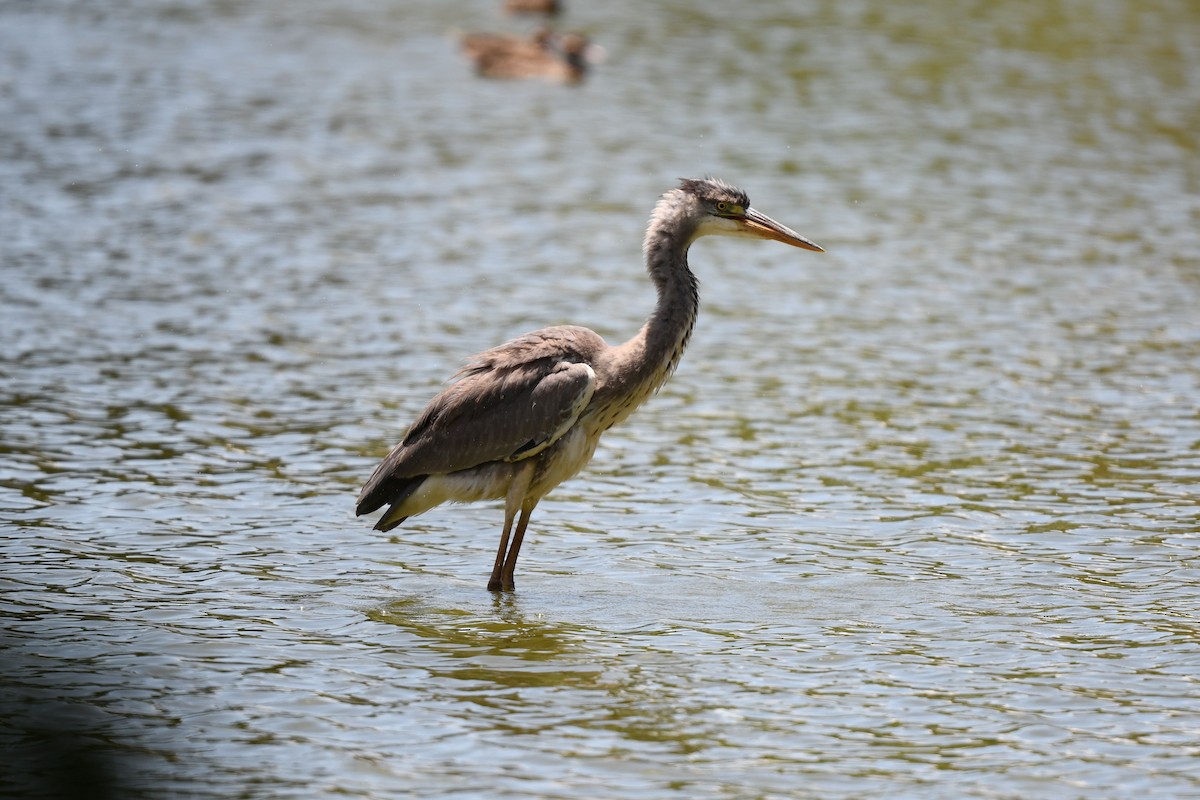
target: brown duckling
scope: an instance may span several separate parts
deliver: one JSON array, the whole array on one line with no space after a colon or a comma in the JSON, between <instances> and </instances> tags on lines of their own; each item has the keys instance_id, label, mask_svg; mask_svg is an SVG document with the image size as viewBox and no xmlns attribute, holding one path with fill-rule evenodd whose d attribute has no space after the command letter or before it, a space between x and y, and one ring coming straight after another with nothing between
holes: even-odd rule
<instances>
[{"instance_id":1,"label":"brown duckling","mask_svg":"<svg viewBox=\"0 0 1200 800\"><path fill-rule=\"evenodd\" d=\"M505 0L504 11L510 14L541 14L552 16L562 12L562 4L556 0Z\"/></svg>"},{"instance_id":2,"label":"brown duckling","mask_svg":"<svg viewBox=\"0 0 1200 800\"><path fill-rule=\"evenodd\" d=\"M585 37L575 32L554 38L550 46L539 49L524 48L517 50L494 49L474 59L478 74L484 77L502 79L516 79L539 78L573 84L581 82L587 70L588 62L586 56L589 46Z\"/></svg>"},{"instance_id":3,"label":"brown duckling","mask_svg":"<svg viewBox=\"0 0 1200 800\"><path fill-rule=\"evenodd\" d=\"M536 57L555 49L555 36L549 27L541 26L527 37L502 33L473 33L463 34L460 38L460 47L467 57L478 64L483 59L525 57Z\"/></svg>"}]
</instances>

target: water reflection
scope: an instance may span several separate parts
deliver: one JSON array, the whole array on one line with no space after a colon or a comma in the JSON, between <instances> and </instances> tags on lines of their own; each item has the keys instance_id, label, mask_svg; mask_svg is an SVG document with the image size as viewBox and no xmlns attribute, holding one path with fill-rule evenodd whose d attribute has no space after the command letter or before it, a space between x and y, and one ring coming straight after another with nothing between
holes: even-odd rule
<instances>
[{"instance_id":1,"label":"water reflection","mask_svg":"<svg viewBox=\"0 0 1200 800\"><path fill-rule=\"evenodd\" d=\"M644 630L618 646L602 630L564 621L552 622L544 612L526 613L519 597L496 598L489 614L480 615L457 608L436 608L419 599L398 600L367 615L414 633L444 657L428 671L434 694L449 694L470 716L471 729L507 737L554 737L568 753L587 758L631 757L651 745L662 752L695 753L718 745L716 722L736 705L724 697L697 698L691 691L695 684L671 655L670 639L685 632L678 630ZM541 750L546 746L532 740L528 746Z\"/></svg>"},{"instance_id":2,"label":"water reflection","mask_svg":"<svg viewBox=\"0 0 1200 800\"><path fill-rule=\"evenodd\" d=\"M486 617L460 607L437 608L430 606L426 600L411 598L397 600L378 609L368 610L367 617L375 621L398 626L424 640L437 649L458 657L495 656L512 658L523 661L553 661L573 650L572 644L586 634L582 629L561 623L555 624L538 615L531 619L522 610L519 598L509 595L491 597L492 607Z\"/></svg>"}]
</instances>

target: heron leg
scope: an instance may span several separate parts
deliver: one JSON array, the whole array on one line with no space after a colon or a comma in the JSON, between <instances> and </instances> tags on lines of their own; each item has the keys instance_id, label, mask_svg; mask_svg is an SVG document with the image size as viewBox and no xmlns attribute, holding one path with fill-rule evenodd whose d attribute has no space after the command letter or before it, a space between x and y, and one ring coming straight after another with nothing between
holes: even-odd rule
<instances>
[{"instance_id":1,"label":"heron leg","mask_svg":"<svg viewBox=\"0 0 1200 800\"><path fill-rule=\"evenodd\" d=\"M509 591L513 589L512 571L515 567L515 553L519 548L528 520L528 514L523 510L525 495L529 488L533 474L533 458L520 464L512 478L505 499L505 524L488 587L489 591ZM509 549L509 538L518 510L522 510L521 520L518 524L518 531L513 544L513 552L506 556ZM513 566L507 566L510 559Z\"/></svg>"},{"instance_id":2,"label":"heron leg","mask_svg":"<svg viewBox=\"0 0 1200 800\"><path fill-rule=\"evenodd\" d=\"M512 543L504 560L501 580L504 591L513 591L515 587L514 575L516 563L526 530L533 510L533 506L522 507L521 513L513 539Z\"/></svg>"},{"instance_id":3,"label":"heron leg","mask_svg":"<svg viewBox=\"0 0 1200 800\"><path fill-rule=\"evenodd\" d=\"M488 591L501 591L503 587L501 577L510 535L517 508L513 507L506 507L505 514L505 522L492 573L488 585Z\"/></svg>"}]
</instances>

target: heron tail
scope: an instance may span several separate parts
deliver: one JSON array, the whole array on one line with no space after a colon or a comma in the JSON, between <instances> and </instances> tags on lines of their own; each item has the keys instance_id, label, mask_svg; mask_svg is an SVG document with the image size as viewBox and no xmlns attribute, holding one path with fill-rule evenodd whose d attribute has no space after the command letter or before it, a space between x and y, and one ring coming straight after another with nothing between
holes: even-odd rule
<instances>
[{"instance_id":1,"label":"heron tail","mask_svg":"<svg viewBox=\"0 0 1200 800\"><path fill-rule=\"evenodd\" d=\"M374 526L374 530L385 531L389 531L398 526L406 520L409 516L397 516L397 510L399 503L390 507L389 509Z\"/></svg>"},{"instance_id":2,"label":"heron tail","mask_svg":"<svg viewBox=\"0 0 1200 800\"><path fill-rule=\"evenodd\" d=\"M356 507L356 515L361 516L372 512L389 503L390 507L375 527L380 530L387 530L400 524L408 515L396 516L397 509L418 489L428 476L422 475L408 478L386 478L378 481L373 478L363 490L358 499Z\"/></svg>"}]
</instances>

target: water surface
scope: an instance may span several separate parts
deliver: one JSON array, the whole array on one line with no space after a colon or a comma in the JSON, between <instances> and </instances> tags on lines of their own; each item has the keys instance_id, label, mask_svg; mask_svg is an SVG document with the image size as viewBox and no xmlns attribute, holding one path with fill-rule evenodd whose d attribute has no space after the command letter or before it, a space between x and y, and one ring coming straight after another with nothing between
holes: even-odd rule
<instances>
[{"instance_id":1,"label":"water surface","mask_svg":"<svg viewBox=\"0 0 1200 800\"><path fill-rule=\"evenodd\" d=\"M525 27L486 3L0 3L0 485L4 748L14 754L3 792L25 794L64 747L117 783L121 796L241 797L844 798L1180 797L1200 793L1200 629L1198 614L1200 487L1200 14L1189 2L835 3L573 3L563 24L586 30L609 54L581 88L477 81L455 54L449 31ZM692 249L705 307L680 373L644 410L607 436L590 468L539 506L511 596L484 591L502 515L491 505L440 509L383 535L352 515L355 492L423 403L468 354L544 324L584 323L614 342L634 333L654 301L638 263L642 226L656 197L680 176L717 174L746 188L758 208L826 246L824 256L767 244L703 240Z\"/></svg>"}]
</instances>

